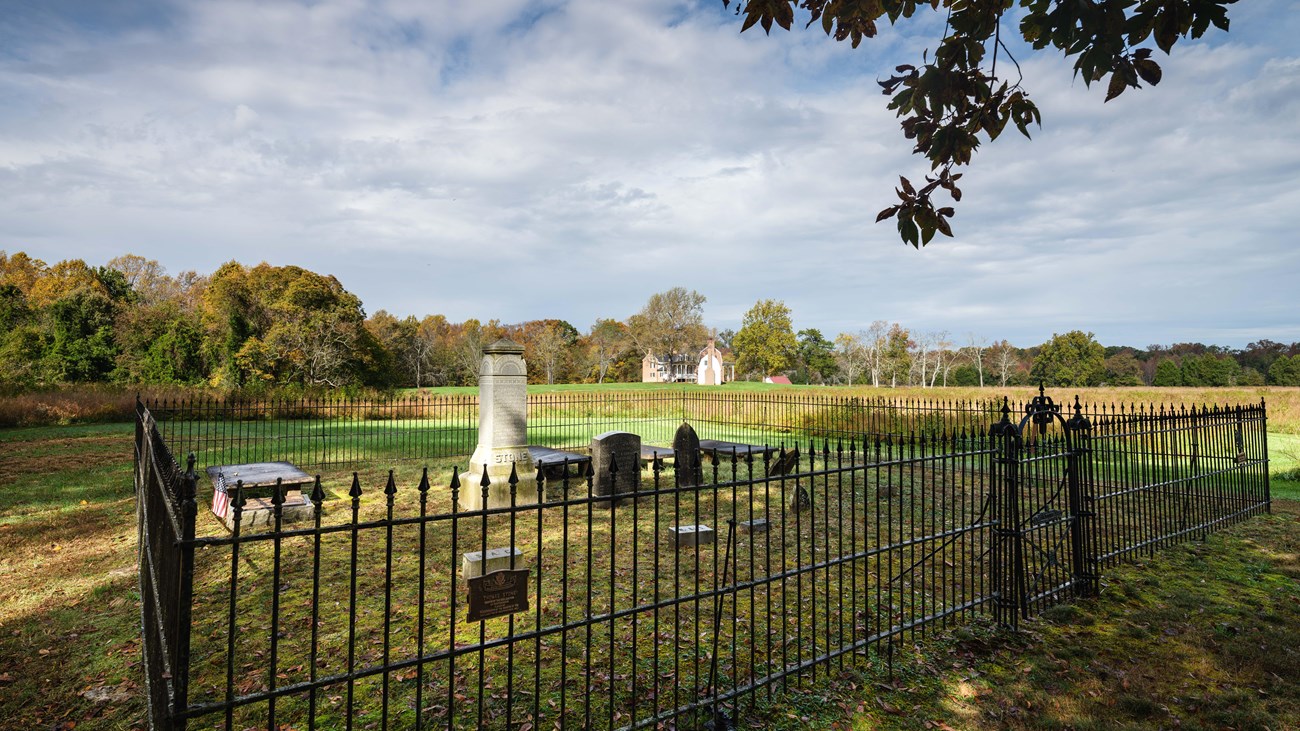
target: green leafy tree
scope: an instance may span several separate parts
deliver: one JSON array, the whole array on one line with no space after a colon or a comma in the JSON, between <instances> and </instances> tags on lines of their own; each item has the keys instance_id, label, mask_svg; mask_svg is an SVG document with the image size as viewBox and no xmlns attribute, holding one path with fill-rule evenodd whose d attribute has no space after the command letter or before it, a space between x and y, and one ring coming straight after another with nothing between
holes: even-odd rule
<instances>
[{"instance_id":1,"label":"green leafy tree","mask_svg":"<svg viewBox=\"0 0 1300 731\"><path fill-rule=\"evenodd\" d=\"M1181 365L1183 386L1207 387L1236 385L1240 372L1240 365L1233 358L1226 356L1217 356L1211 353L1185 357Z\"/></svg>"},{"instance_id":2,"label":"green leafy tree","mask_svg":"<svg viewBox=\"0 0 1300 731\"><path fill-rule=\"evenodd\" d=\"M1277 356L1268 370L1268 380L1272 385L1283 386L1300 386L1300 355L1293 356Z\"/></svg>"},{"instance_id":3,"label":"green leafy tree","mask_svg":"<svg viewBox=\"0 0 1300 731\"><path fill-rule=\"evenodd\" d=\"M22 290L16 284L0 284L0 389L17 390L35 386L39 379L39 365L44 345L34 312Z\"/></svg>"},{"instance_id":4,"label":"green leafy tree","mask_svg":"<svg viewBox=\"0 0 1300 731\"><path fill-rule=\"evenodd\" d=\"M176 301L158 301L151 303L137 302L119 312L115 325L116 340L122 350L117 357L117 379L128 383L187 384L200 383L206 376L206 365L203 355L203 329L197 314L184 308Z\"/></svg>"},{"instance_id":5,"label":"green leafy tree","mask_svg":"<svg viewBox=\"0 0 1300 731\"><path fill-rule=\"evenodd\" d=\"M1156 369L1152 385L1158 387L1173 387L1182 385L1182 372L1177 363L1172 359L1164 359L1159 362Z\"/></svg>"},{"instance_id":6,"label":"green leafy tree","mask_svg":"<svg viewBox=\"0 0 1300 731\"><path fill-rule=\"evenodd\" d=\"M952 385L963 387L977 387L981 386L980 380L981 376L980 370L973 364L963 364L954 368L952 374Z\"/></svg>"},{"instance_id":7,"label":"green leafy tree","mask_svg":"<svg viewBox=\"0 0 1300 731\"><path fill-rule=\"evenodd\" d=\"M952 207L935 205L935 194L945 190L955 202L961 199L956 168L968 164L980 144L994 141L1010 123L1025 137L1042 119L1023 82L1019 64L1002 38L1005 14L1016 6L1020 35L1036 52L1049 48L1074 59L1075 74L1087 85L1106 82L1105 102L1143 84L1158 85L1163 73L1148 42L1168 55L1178 39L1201 37L1211 26L1228 30L1227 6L1236 0L864 0L736 0L736 13L744 17L742 32L758 24L768 33L774 24L789 31L799 11L807 14L807 25L818 23L827 36L857 46L865 39L876 37L881 23L896 24L927 8L945 14L945 31L936 48L925 50L919 65L901 64L880 84L914 152L927 158L931 173L924 184L915 186L903 176L896 192L901 202L880 212L877 221L895 218L901 240L918 248L930 242L937 232L951 237Z\"/></svg>"},{"instance_id":8,"label":"green leafy tree","mask_svg":"<svg viewBox=\"0 0 1300 731\"><path fill-rule=\"evenodd\" d=\"M1062 335L1054 334L1050 340L1042 345L1033 362L1030 373L1032 378L1049 386L1064 386L1083 387L1100 385L1105 375L1105 358L1104 349L1095 339L1093 334L1075 330Z\"/></svg>"},{"instance_id":9,"label":"green leafy tree","mask_svg":"<svg viewBox=\"0 0 1300 731\"><path fill-rule=\"evenodd\" d=\"M776 300L759 300L743 317L742 326L730 343L737 353L737 369L743 373L752 373L764 376L775 375L790 367L797 349L797 344L790 317L790 310L783 302Z\"/></svg>"},{"instance_id":10,"label":"green leafy tree","mask_svg":"<svg viewBox=\"0 0 1300 731\"><path fill-rule=\"evenodd\" d=\"M798 331L796 356L799 366L800 381L806 383L825 383L835 376L839 369L835 354L835 344L825 339L820 330L813 328Z\"/></svg>"},{"instance_id":11,"label":"green leafy tree","mask_svg":"<svg viewBox=\"0 0 1300 731\"><path fill-rule=\"evenodd\" d=\"M294 384L335 388L374 380L382 370L382 345L363 327L364 315L359 298L345 290L337 279L292 266L276 267L264 263L250 269L231 261L215 272L205 292L205 324L214 354L213 362L223 363L216 380L227 385Z\"/></svg>"},{"instance_id":12,"label":"green leafy tree","mask_svg":"<svg viewBox=\"0 0 1300 731\"><path fill-rule=\"evenodd\" d=\"M1111 386L1142 386L1142 365L1130 350L1123 350L1105 358L1105 375L1104 382Z\"/></svg>"},{"instance_id":13,"label":"green leafy tree","mask_svg":"<svg viewBox=\"0 0 1300 731\"><path fill-rule=\"evenodd\" d=\"M115 314L113 301L103 292L92 289L80 289L55 301L45 311L44 317L50 338L44 353L44 369L47 380L57 382L99 382L108 380L113 370L118 350L113 335L113 326Z\"/></svg>"},{"instance_id":14,"label":"green leafy tree","mask_svg":"<svg viewBox=\"0 0 1300 731\"><path fill-rule=\"evenodd\" d=\"M1254 387L1257 386L1266 386L1266 380L1264 375L1254 368L1248 366L1242 368L1241 374L1238 380L1238 385Z\"/></svg>"}]
</instances>

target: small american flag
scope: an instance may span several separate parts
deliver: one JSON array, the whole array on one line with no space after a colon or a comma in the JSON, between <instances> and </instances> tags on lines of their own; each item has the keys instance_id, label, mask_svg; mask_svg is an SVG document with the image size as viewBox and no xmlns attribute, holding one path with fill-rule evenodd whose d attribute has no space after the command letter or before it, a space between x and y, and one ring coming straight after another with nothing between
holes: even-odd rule
<instances>
[{"instance_id":1,"label":"small american flag","mask_svg":"<svg viewBox=\"0 0 1300 731\"><path fill-rule=\"evenodd\" d=\"M213 482L214 488L212 503L212 510L215 515L222 519L226 518L229 510L230 498L222 475L219 474Z\"/></svg>"}]
</instances>

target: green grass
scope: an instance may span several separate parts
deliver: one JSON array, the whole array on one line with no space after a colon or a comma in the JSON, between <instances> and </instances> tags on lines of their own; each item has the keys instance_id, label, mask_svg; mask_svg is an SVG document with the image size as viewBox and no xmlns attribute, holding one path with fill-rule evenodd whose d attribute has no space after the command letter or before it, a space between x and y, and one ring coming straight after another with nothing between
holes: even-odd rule
<instances>
[{"instance_id":1,"label":"green grass","mask_svg":"<svg viewBox=\"0 0 1300 731\"><path fill-rule=\"evenodd\" d=\"M908 658L891 682L878 661L866 675L841 683L836 698L842 708L822 716L830 727L862 729L1154 729L1292 729L1300 715L1300 691L1293 681L1300 673L1300 643L1293 630L1300 625L1300 504L1280 500L1272 515L1261 516L1212 536L1204 543L1190 542L1108 572L1101 597L1049 610L1014 634L984 626L958 630L931 644L908 650ZM796 728L799 724L783 723L776 728Z\"/></svg>"},{"instance_id":2,"label":"green grass","mask_svg":"<svg viewBox=\"0 0 1300 731\"><path fill-rule=\"evenodd\" d=\"M0 430L0 573L0 684L1 728L94 728L121 729L135 727L142 713L138 645L139 625L135 569L134 505L130 459L132 424Z\"/></svg>"},{"instance_id":3,"label":"green grass","mask_svg":"<svg viewBox=\"0 0 1300 731\"><path fill-rule=\"evenodd\" d=\"M1271 490L1274 497L1295 500L1300 500L1300 435L1292 434L1268 433L1270 468Z\"/></svg>"}]
</instances>

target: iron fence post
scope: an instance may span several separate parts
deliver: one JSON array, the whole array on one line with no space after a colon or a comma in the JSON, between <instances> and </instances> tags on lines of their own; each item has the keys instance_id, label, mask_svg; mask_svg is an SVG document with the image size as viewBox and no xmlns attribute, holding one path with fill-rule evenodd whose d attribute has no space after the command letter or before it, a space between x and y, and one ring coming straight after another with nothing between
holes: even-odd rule
<instances>
[{"instance_id":1,"label":"iron fence post","mask_svg":"<svg viewBox=\"0 0 1300 731\"><path fill-rule=\"evenodd\" d=\"M991 576L995 594L995 619L1001 625L1017 629L1022 599L1020 588L1022 584L1023 563L1020 550L1018 496L1019 437L1016 425L1010 421L1009 405L1004 398L1001 420L990 427L990 435L994 440L997 451L993 459L995 474L992 487L992 504L994 512L993 560Z\"/></svg>"},{"instance_id":2,"label":"iron fence post","mask_svg":"<svg viewBox=\"0 0 1300 731\"><path fill-rule=\"evenodd\" d=\"M1066 422L1065 428L1068 452L1068 474L1067 483L1069 510L1072 517L1071 524L1072 582L1075 595L1088 597L1097 595L1099 579L1095 568L1096 560L1093 542L1096 514L1093 509L1092 474L1091 423L1083 416L1081 402L1076 394L1073 417Z\"/></svg>"},{"instance_id":3,"label":"iron fence post","mask_svg":"<svg viewBox=\"0 0 1300 731\"><path fill-rule=\"evenodd\" d=\"M180 507L181 535L176 548L180 551L181 565L177 602L176 625L173 629L176 645L173 687L172 727L180 731L186 728L187 720L182 716L188 705L188 688L190 655L191 619L193 603L194 543L197 511L196 496L195 453L190 453L187 458L187 469L181 480L181 503Z\"/></svg>"}]
</instances>

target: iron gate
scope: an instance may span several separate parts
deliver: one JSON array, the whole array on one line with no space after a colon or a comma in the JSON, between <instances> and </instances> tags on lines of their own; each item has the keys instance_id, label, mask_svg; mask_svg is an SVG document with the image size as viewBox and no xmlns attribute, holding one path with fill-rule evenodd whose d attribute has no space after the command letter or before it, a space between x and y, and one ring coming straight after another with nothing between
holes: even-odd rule
<instances>
[{"instance_id":1,"label":"iron gate","mask_svg":"<svg viewBox=\"0 0 1300 731\"><path fill-rule=\"evenodd\" d=\"M1099 587L1093 542L1094 518L1090 443L1091 427L1076 396L1073 415L1068 420L1040 385L1039 395L1028 404L1019 422L1012 422L1010 408L1004 404L1002 419L990 429L998 448L994 480L996 519L994 549L995 579L998 593L997 610L999 622L1015 627L1021 618L1029 618L1046 607L1077 597L1095 595Z\"/></svg>"}]
</instances>

